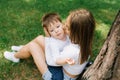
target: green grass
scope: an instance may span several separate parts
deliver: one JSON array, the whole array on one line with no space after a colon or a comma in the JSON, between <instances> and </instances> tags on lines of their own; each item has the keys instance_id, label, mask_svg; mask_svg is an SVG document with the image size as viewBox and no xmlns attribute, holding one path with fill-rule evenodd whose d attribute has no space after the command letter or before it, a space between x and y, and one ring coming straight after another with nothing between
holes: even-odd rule
<instances>
[{"instance_id":1,"label":"green grass","mask_svg":"<svg viewBox=\"0 0 120 80\"><path fill-rule=\"evenodd\" d=\"M120 0L112 0L114 1L108 0L64 0L20 0L0 0L0 80L42 80L41 77L41 75L35 65L32 59L33 58L31 58L27 60L23 60L19 63L17 64L11 62L3 58L3 52L6 50L10 50L11 45L19 45L28 43L31 40L37 36L41 34L44 35L40 20L43 14L50 12L58 12L61 16L62 20L64 21L68 15L69 11L80 8L85 8L91 11L93 14L95 18L96 22L96 28L93 45L93 49L94 57L91 59L93 60L95 59L101 48L106 38L108 32L116 15L118 11L120 6L119 7Z\"/></svg>"}]
</instances>

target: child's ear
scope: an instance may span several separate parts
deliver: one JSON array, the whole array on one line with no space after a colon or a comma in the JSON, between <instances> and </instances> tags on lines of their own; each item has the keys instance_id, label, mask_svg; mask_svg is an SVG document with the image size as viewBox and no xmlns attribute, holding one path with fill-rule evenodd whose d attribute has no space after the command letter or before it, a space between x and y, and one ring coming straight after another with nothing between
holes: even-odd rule
<instances>
[{"instance_id":1,"label":"child's ear","mask_svg":"<svg viewBox=\"0 0 120 80\"><path fill-rule=\"evenodd\" d=\"M50 35L45 27L44 28L45 36L48 37L50 37Z\"/></svg>"}]
</instances>

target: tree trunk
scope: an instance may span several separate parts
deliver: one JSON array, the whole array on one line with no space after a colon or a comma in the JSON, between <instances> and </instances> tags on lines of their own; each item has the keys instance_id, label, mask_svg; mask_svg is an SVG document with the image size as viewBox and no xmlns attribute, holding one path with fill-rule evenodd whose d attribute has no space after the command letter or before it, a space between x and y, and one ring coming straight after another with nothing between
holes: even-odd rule
<instances>
[{"instance_id":1,"label":"tree trunk","mask_svg":"<svg viewBox=\"0 0 120 80\"><path fill-rule=\"evenodd\" d=\"M99 53L99 54L93 64L87 69L83 75L81 80L120 80L120 11L119 11L115 19L111 28L104 44L102 48Z\"/></svg>"}]
</instances>

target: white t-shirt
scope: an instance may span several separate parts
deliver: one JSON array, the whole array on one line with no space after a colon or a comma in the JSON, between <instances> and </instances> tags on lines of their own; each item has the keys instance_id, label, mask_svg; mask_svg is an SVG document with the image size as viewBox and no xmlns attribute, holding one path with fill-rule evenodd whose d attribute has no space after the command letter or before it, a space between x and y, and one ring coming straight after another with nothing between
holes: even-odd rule
<instances>
[{"instance_id":1,"label":"white t-shirt","mask_svg":"<svg viewBox=\"0 0 120 80\"><path fill-rule=\"evenodd\" d=\"M46 61L48 65L53 66L60 66L62 65L57 65L55 61L56 61L57 56L61 55L60 52L62 52L64 47L68 45L69 43L70 45L70 41L68 36L65 36L68 38L64 41L57 39L56 39L52 37L45 37L45 51Z\"/></svg>"},{"instance_id":2,"label":"white t-shirt","mask_svg":"<svg viewBox=\"0 0 120 80\"><path fill-rule=\"evenodd\" d=\"M74 44L70 43L72 44L67 45L69 46L64 47L63 51L59 54L61 54L59 57L59 59L71 58L75 60L75 64L73 65L66 64L62 66L64 67L62 68L66 69L64 70L71 74L73 75L77 75L81 73L85 67L87 63L87 61L82 64L80 64L79 59L80 47L78 45Z\"/></svg>"}]
</instances>

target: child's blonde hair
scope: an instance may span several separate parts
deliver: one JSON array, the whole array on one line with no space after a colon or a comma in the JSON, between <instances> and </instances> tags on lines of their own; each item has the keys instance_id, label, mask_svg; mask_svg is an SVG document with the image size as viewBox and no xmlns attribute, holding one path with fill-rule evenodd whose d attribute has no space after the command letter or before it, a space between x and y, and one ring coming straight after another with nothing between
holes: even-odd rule
<instances>
[{"instance_id":1,"label":"child's blonde hair","mask_svg":"<svg viewBox=\"0 0 120 80\"><path fill-rule=\"evenodd\" d=\"M69 13L71 14L67 17L69 17L70 29L70 38L73 43L78 44L79 44L80 48L80 62L81 64L87 60L90 55L92 55L92 44L93 36L95 28L95 21L93 16L91 12L87 10L83 9L78 9L80 10L75 10Z\"/></svg>"}]
</instances>

